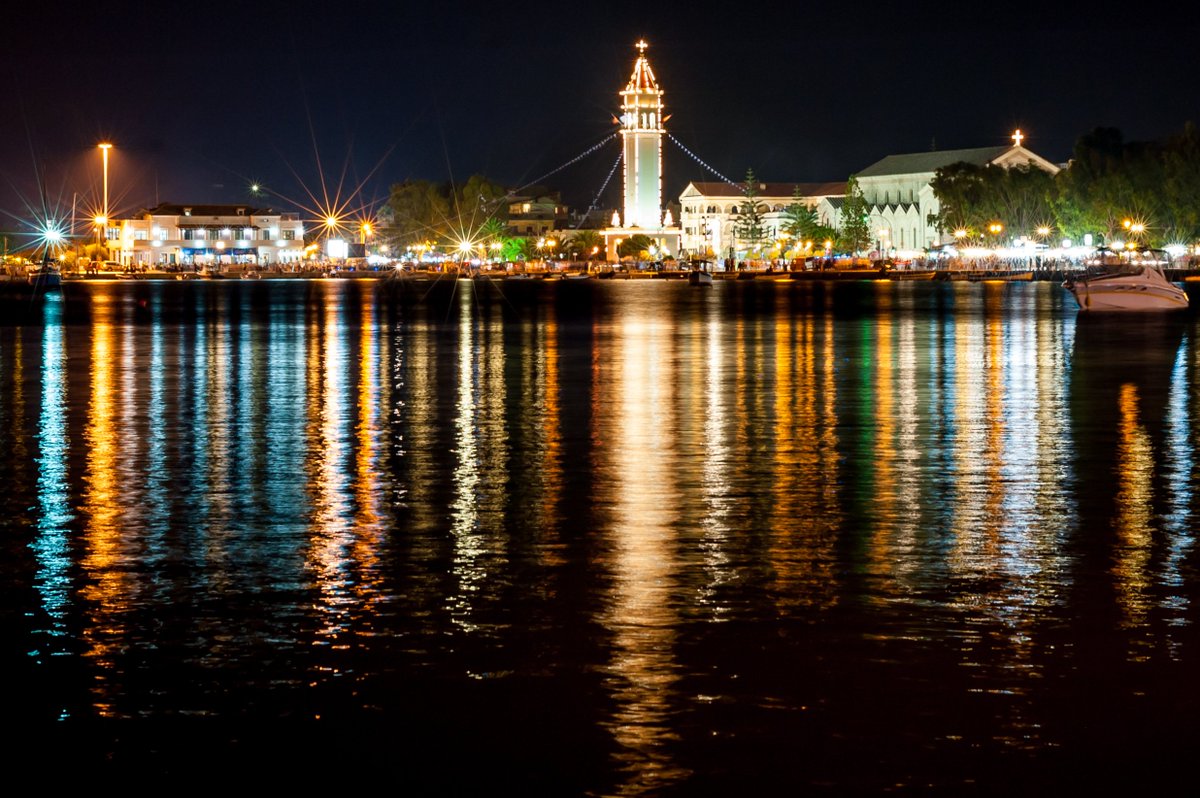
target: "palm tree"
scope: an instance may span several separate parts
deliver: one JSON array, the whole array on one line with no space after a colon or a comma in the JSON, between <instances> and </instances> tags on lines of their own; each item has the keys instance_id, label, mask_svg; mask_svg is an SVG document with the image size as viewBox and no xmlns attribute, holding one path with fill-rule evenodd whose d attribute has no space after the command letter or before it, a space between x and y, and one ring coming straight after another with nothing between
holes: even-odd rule
<instances>
[{"instance_id":1,"label":"palm tree","mask_svg":"<svg viewBox=\"0 0 1200 798\"><path fill-rule=\"evenodd\" d=\"M636 234L621 242L617 250L618 257L628 257L641 258L643 253L647 253L653 242L649 237L643 234Z\"/></svg>"},{"instance_id":2,"label":"palm tree","mask_svg":"<svg viewBox=\"0 0 1200 798\"><path fill-rule=\"evenodd\" d=\"M604 240L601 234L595 230L578 230L571 235L564 244L563 250L577 257L581 256L585 259L590 259L595 255L604 251Z\"/></svg>"}]
</instances>

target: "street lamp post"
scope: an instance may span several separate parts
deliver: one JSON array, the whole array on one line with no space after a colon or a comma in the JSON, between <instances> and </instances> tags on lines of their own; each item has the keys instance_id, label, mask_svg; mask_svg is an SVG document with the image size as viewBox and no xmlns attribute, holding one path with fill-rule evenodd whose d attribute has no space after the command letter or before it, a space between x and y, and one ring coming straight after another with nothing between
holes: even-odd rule
<instances>
[{"instance_id":1,"label":"street lamp post","mask_svg":"<svg viewBox=\"0 0 1200 798\"><path fill-rule=\"evenodd\" d=\"M103 183L103 191L102 216L106 219L110 218L109 208L108 185L109 153L113 146L111 143L100 143L98 146L102 153Z\"/></svg>"},{"instance_id":2,"label":"street lamp post","mask_svg":"<svg viewBox=\"0 0 1200 798\"><path fill-rule=\"evenodd\" d=\"M97 244L105 247L106 233L105 229L110 218L108 188L109 154L113 144L105 142L97 144L102 154L102 201L101 212L95 219L97 226Z\"/></svg>"}]
</instances>

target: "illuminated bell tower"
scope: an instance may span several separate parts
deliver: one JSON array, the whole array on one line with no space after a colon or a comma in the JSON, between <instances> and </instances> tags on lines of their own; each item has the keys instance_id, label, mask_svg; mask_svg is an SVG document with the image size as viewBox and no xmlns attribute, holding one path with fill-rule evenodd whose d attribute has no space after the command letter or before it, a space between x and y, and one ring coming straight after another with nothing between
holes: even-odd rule
<instances>
[{"instance_id":1,"label":"illuminated bell tower","mask_svg":"<svg viewBox=\"0 0 1200 798\"><path fill-rule=\"evenodd\" d=\"M622 98L622 127L624 174L623 227L627 228L659 229L662 222L662 176L663 94L645 55L647 44L643 39L636 46L639 52L629 83L620 94Z\"/></svg>"}]
</instances>

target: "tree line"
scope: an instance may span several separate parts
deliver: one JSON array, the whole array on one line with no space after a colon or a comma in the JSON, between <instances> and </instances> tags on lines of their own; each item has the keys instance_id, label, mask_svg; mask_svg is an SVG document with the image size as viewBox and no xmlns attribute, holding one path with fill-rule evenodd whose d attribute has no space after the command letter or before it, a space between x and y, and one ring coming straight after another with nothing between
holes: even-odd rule
<instances>
[{"instance_id":1,"label":"tree line","mask_svg":"<svg viewBox=\"0 0 1200 798\"><path fill-rule=\"evenodd\" d=\"M438 246L445 252L456 250L464 241L472 244L472 254L478 254L480 246L490 256L506 261L526 261L559 257L581 260L604 258L605 241L597 230L556 231L551 235L534 237L508 234L509 204L517 199L513 192L477 173L461 185L411 178L392 186L385 211L386 222L380 232L385 242L398 252L423 246ZM618 254L639 257L646 254L651 242L648 237L635 235L620 245ZM544 186L528 188L528 195L539 196L549 193Z\"/></svg>"},{"instance_id":2,"label":"tree line","mask_svg":"<svg viewBox=\"0 0 1200 798\"><path fill-rule=\"evenodd\" d=\"M809 205L799 187L795 189L791 203L784 208L782 221L777 232L784 234L788 243L780 248L810 253L824 248L827 242L835 252L855 252L866 248L870 241L869 206L855 178L851 176L840 208L837 227L822 224L815 208ZM753 254L760 254L774 243L775 236L765 221L766 206L759 203L759 184L752 168L748 169L741 189L746 201L738 206L738 217L733 229L734 235Z\"/></svg>"},{"instance_id":3,"label":"tree line","mask_svg":"<svg viewBox=\"0 0 1200 798\"><path fill-rule=\"evenodd\" d=\"M1190 122L1180 133L1155 142L1126 142L1117 128L1098 128L1077 139L1069 165L1055 176L1031 167L1006 168L958 163L937 170L931 185L941 209L929 219L942 233L986 241L993 225L1003 225L1006 235L1081 240L1090 233L1098 244L1133 240L1149 246L1195 243L1200 237L1200 136Z\"/></svg>"}]
</instances>

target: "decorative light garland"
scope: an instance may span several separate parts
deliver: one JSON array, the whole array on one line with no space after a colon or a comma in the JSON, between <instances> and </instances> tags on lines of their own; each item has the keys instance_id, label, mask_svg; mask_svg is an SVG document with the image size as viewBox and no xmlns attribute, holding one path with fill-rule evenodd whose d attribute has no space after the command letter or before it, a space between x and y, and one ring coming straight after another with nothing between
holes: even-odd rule
<instances>
[{"instance_id":1,"label":"decorative light garland","mask_svg":"<svg viewBox=\"0 0 1200 798\"><path fill-rule=\"evenodd\" d=\"M582 216L574 229L578 230L590 214L597 206L601 197L618 168L621 164L623 159L623 150L617 157L613 165L599 190L597 192L587 210Z\"/></svg>"},{"instance_id":2,"label":"decorative light garland","mask_svg":"<svg viewBox=\"0 0 1200 798\"><path fill-rule=\"evenodd\" d=\"M536 185L548 178L568 167L578 162L592 153L599 149L617 136L620 132L614 132L599 142L570 160L540 177L509 192L508 196L512 196L528 187Z\"/></svg>"},{"instance_id":3,"label":"decorative light garland","mask_svg":"<svg viewBox=\"0 0 1200 798\"><path fill-rule=\"evenodd\" d=\"M666 133L668 138L695 161L727 184L737 187L744 192L744 186L729 179L701 159L680 142L671 133Z\"/></svg>"}]
</instances>

